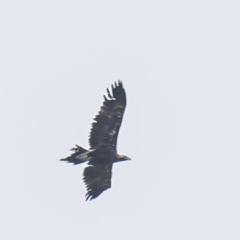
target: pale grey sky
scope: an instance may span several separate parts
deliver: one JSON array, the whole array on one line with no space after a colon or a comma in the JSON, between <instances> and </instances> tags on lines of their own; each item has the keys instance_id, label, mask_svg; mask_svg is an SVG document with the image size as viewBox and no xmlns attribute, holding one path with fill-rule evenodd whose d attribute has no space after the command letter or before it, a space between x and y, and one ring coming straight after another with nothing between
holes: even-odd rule
<instances>
[{"instance_id":1,"label":"pale grey sky","mask_svg":"<svg viewBox=\"0 0 240 240\"><path fill-rule=\"evenodd\" d=\"M78 1L67 0L57 1L2 0L0 4L0 89L1 113L0 134L1 156L0 179L0 239L7 240L94 240L134 240L240 240L240 147L240 67L240 3L233 1ZM106 88L117 79L122 79L127 93L128 103L118 141L118 151L131 157L132 161L115 164L113 169L112 188L91 202L85 202L85 189L82 179L83 166L74 166L58 161L70 153L69 149L76 144L87 147L89 130L94 116L100 108Z\"/></svg>"}]
</instances>

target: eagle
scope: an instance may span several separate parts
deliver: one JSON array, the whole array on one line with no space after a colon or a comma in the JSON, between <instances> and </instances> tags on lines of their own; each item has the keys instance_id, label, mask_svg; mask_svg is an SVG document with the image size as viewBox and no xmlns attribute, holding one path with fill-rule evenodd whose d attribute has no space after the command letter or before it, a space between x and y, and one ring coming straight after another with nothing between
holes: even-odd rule
<instances>
[{"instance_id":1,"label":"eagle","mask_svg":"<svg viewBox=\"0 0 240 240\"><path fill-rule=\"evenodd\" d=\"M111 187L112 167L114 163L128 160L132 160L130 158L117 152L117 139L126 106L126 93L122 81L119 80L111 85L111 92L107 87L107 93L104 97L104 101L98 113L95 117L90 131L89 142L90 148L87 150L77 145L71 149L73 153L68 157L61 159L61 161L65 161L69 163L73 163L75 165L87 162L88 166L84 169L83 176L83 180L86 186L87 192L85 196L88 201L96 198L104 191Z\"/></svg>"}]
</instances>

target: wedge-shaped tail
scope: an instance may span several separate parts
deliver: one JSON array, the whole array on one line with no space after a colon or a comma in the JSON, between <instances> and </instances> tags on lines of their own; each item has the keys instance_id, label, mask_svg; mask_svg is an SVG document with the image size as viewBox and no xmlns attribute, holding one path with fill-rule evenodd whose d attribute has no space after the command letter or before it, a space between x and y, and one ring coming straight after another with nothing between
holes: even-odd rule
<instances>
[{"instance_id":1,"label":"wedge-shaped tail","mask_svg":"<svg viewBox=\"0 0 240 240\"><path fill-rule=\"evenodd\" d=\"M87 150L77 145L76 146L76 147L71 149L71 151L75 152L68 157L61 159L61 161L65 161L71 163L75 164L74 165L83 163L84 162L86 161L79 159L81 158L78 158L76 157L82 154L88 152Z\"/></svg>"}]
</instances>

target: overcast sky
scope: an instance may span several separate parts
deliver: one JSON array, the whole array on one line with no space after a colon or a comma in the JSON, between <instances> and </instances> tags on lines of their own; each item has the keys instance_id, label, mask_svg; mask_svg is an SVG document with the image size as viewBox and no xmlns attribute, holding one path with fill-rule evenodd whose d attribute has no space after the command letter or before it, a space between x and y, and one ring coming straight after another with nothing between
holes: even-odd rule
<instances>
[{"instance_id":1,"label":"overcast sky","mask_svg":"<svg viewBox=\"0 0 240 240\"><path fill-rule=\"evenodd\" d=\"M0 179L0 239L7 240L134 240L240 240L240 204L240 93L240 4L236 1L176 1L112 1L54 0L30 1L2 0L0 4L0 136L1 156ZM118 79L122 79L127 93L127 106L118 141L118 151L131 157L132 161L115 164L113 168L112 188L92 201L86 202L84 196L86 192L82 179L83 165L75 166L58 161L70 153L69 149L77 144L88 148L88 137L93 117L100 108L106 88Z\"/></svg>"}]
</instances>

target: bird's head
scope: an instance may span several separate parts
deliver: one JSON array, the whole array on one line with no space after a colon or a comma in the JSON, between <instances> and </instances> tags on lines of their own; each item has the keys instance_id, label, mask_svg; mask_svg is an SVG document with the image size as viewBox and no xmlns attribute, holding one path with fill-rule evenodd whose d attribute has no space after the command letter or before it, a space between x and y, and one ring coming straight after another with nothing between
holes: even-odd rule
<instances>
[{"instance_id":1,"label":"bird's head","mask_svg":"<svg viewBox=\"0 0 240 240\"><path fill-rule=\"evenodd\" d=\"M124 155L117 154L116 157L116 162L124 161L128 160L130 160L132 159Z\"/></svg>"}]
</instances>

